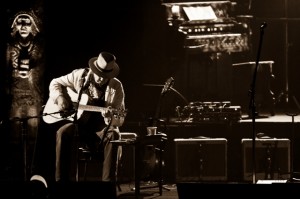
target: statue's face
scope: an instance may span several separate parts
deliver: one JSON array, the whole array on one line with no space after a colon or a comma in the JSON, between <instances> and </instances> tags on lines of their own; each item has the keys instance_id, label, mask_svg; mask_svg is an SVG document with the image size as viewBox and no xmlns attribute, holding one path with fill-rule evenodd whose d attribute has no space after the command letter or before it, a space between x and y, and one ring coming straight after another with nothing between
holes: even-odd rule
<instances>
[{"instance_id":1,"label":"statue's face","mask_svg":"<svg viewBox=\"0 0 300 199\"><path fill-rule=\"evenodd\" d=\"M23 38L29 37L28 36L32 31L32 23L29 17L24 16L20 16L16 21L16 26L17 30L21 36Z\"/></svg>"}]
</instances>

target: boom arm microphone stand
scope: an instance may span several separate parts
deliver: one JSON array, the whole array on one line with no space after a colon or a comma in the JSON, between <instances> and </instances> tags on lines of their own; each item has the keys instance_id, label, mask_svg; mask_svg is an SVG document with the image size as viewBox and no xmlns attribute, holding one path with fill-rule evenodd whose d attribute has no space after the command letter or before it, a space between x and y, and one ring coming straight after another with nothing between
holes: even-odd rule
<instances>
[{"instance_id":1,"label":"boom arm microphone stand","mask_svg":"<svg viewBox=\"0 0 300 199\"><path fill-rule=\"evenodd\" d=\"M260 37L257 56L256 62L256 66L253 74L253 78L250 90L249 91L251 95L249 106L250 109L251 107L252 119L253 128L252 137L252 162L253 166L252 173L253 184L257 183L256 182L256 163L255 150L256 146L255 142L256 138L255 129L255 118L256 114L255 97L255 87L257 72L259 63L261 48L262 48L262 44L264 32L264 29L267 25L265 21L260 27Z\"/></svg>"},{"instance_id":2,"label":"boom arm microphone stand","mask_svg":"<svg viewBox=\"0 0 300 199\"><path fill-rule=\"evenodd\" d=\"M78 160L79 152L79 139L78 118L77 113L78 115L78 107L75 107L75 111L74 115L73 122L75 125L75 143L76 149L75 147L76 153L76 160ZM84 76L82 76L80 81L80 89L78 95L77 102L77 106L79 106L79 102L80 103L83 90L84 80ZM76 182L80 181L79 180L79 166L77 162L76 165L76 174L75 179L76 177Z\"/></svg>"}]
</instances>

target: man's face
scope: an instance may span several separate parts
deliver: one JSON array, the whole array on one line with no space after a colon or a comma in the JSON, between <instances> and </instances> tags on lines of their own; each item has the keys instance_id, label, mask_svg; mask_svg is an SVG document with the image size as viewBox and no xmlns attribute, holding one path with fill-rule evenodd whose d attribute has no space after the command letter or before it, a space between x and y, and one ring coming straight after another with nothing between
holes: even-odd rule
<instances>
[{"instance_id":1,"label":"man's face","mask_svg":"<svg viewBox=\"0 0 300 199\"><path fill-rule=\"evenodd\" d=\"M26 16L23 16L19 17L16 21L16 27L18 31L21 36L21 37L26 38L31 33L32 29L32 24L31 20L27 17Z\"/></svg>"},{"instance_id":2,"label":"man's face","mask_svg":"<svg viewBox=\"0 0 300 199\"><path fill-rule=\"evenodd\" d=\"M107 84L108 78L101 77L97 75L94 73L93 72L94 78L96 83L101 86L105 84L106 82Z\"/></svg>"}]
</instances>

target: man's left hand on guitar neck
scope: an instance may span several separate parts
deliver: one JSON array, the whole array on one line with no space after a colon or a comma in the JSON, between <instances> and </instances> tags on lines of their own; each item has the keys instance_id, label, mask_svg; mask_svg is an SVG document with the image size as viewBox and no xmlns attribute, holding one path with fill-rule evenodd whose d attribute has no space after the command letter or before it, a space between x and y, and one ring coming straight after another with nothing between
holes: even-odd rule
<instances>
[{"instance_id":1,"label":"man's left hand on guitar neck","mask_svg":"<svg viewBox=\"0 0 300 199\"><path fill-rule=\"evenodd\" d=\"M120 114L121 113L116 113L111 106L108 106L106 110L105 111L104 110L102 114L104 118L106 124L109 125L110 121L111 123L110 125L115 127L119 127L123 125L125 119L126 113Z\"/></svg>"}]
</instances>

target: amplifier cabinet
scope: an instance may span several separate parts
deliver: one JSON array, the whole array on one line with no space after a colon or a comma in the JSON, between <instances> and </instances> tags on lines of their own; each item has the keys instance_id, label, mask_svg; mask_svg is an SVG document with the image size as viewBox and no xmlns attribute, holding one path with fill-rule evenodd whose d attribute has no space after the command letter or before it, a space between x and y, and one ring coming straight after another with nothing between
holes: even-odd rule
<instances>
[{"instance_id":1,"label":"amplifier cabinet","mask_svg":"<svg viewBox=\"0 0 300 199\"><path fill-rule=\"evenodd\" d=\"M176 166L175 164L176 180L178 182L187 182L210 181L227 181L227 140L224 138L212 138L196 139L190 138L188 139L174 139L175 145L175 158Z\"/></svg>"},{"instance_id":2,"label":"amplifier cabinet","mask_svg":"<svg viewBox=\"0 0 300 199\"><path fill-rule=\"evenodd\" d=\"M273 180L273 179L277 180L286 179L290 178L290 140L284 138L282 139L272 138L270 139L256 139L255 144L255 174L256 180ZM253 154L252 139L242 139L243 167L243 177L244 181L251 181L253 174Z\"/></svg>"}]
</instances>

